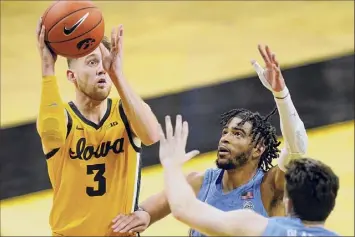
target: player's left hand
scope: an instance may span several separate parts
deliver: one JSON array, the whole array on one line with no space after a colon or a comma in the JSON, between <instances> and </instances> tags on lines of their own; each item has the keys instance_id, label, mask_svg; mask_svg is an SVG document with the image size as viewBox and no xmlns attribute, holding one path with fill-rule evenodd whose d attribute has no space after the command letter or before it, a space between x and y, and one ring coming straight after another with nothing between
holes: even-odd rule
<instances>
[{"instance_id":1,"label":"player's left hand","mask_svg":"<svg viewBox=\"0 0 355 237\"><path fill-rule=\"evenodd\" d=\"M135 212L129 215L123 215L121 214L115 217L112 222L114 223L112 226L113 232L126 233L133 234L137 233L141 233L149 226L150 220L150 216L147 212L143 211L135 211Z\"/></svg>"},{"instance_id":2,"label":"player's left hand","mask_svg":"<svg viewBox=\"0 0 355 237\"><path fill-rule=\"evenodd\" d=\"M160 161L163 166L180 165L189 160L200 153L198 152L200 151L194 150L186 154L185 150L189 131L188 124L186 121L182 122L182 116L177 114L175 128L175 133L173 129L171 122L170 116L165 116L166 130L166 138L162 128L159 124L160 138L160 144L159 153Z\"/></svg>"},{"instance_id":3,"label":"player's left hand","mask_svg":"<svg viewBox=\"0 0 355 237\"><path fill-rule=\"evenodd\" d=\"M111 51L110 51L101 43L99 47L102 55L103 65L104 68L106 72L110 75L111 79L114 79L111 77L115 77L119 79L122 75L123 47L123 25L119 25L119 26L112 29L111 34Z\"/></svg>"},{"instance_id":4,"label":"player's left hand","mask_svg":"<svg viewBox=\"0 0 355 237\"><path fill-rule=\"evenodd\" d=\"M252 59L251 63L258 75L263 85L271 91L274 92L278 92L282 91L285 87L285 82L281 72L279 64L277 60L276 59L276 55L270 51L269 47L266 45L265 49L266 53L264 51L260 45L258 45L258 49L263 59L266 66L265 69L260 66L257 61L253 60Z\"/></svg>"}]
</instances>

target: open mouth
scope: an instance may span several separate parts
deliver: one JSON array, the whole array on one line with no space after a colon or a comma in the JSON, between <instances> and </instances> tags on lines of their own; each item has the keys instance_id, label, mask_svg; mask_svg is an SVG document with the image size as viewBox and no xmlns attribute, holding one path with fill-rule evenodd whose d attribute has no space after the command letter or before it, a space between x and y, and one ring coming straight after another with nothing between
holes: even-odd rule
<instances>
[{"instance_id":1,"label":"open mouth","mask_svg":"<svg viewBox=\"0 0 355 237\"><path fill-rule=\"evenodd\" d=\"M221 155L225 155L230 153L229 149L223 146L219 146L218 149L218 153Z\"/></svg>"},{"instance_id":2,"label":"open mouth","mask_svg":"<svg viewBox=\"0 0 355 237\"><path fill-rule=\"evenodd\" d=\"M99 79L98 84L100 84L101 85L106 83L106 79Z\"/></svg>"}]
</instances>

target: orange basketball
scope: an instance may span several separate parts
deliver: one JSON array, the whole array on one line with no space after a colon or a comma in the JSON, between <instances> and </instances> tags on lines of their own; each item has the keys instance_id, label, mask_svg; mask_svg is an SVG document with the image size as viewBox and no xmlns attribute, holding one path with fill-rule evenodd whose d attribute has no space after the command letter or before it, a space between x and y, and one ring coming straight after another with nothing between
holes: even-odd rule
<instances>
[{"instance_id":1,"label":"orange basketball","mask_svg":"<svg viewBox=\"0 0 355 237\"><path fill-rule=\"evenodd\" d=\"M90 1L74 1L60 0L54 2L45 12L42 18L42 23L45 27L45 42L53 52L59 55L70 58L76 58L84 56L95 50L99 45L104 36L104 20L101 11Z\"/></svg>"}]
</instances>

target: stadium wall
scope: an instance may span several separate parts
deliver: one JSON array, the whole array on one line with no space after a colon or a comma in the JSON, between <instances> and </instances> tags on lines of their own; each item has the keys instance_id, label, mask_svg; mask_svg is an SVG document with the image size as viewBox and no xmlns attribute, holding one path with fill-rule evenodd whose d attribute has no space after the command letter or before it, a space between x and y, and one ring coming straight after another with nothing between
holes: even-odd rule
<instances>
[{"instance_id":1,"label":"stadium wall","mask_svg":"<svg viewBox=\"0 0 355 237\"><path fill-rule=\"evenodd\" d=\"M229 80L224 83L216 84L155 98L147 98L146 101L155 113L159 121L163 123L165 114L174 116L179 113L189 122L190 133L187 150L198 149L202 152L216 151L221 129L219 122L220 114L234 108L242 107L254 111L258 111L264 115L270 112L275 106L271 93L265 89L256 76L235 80ZM354 53L340 57L282 70L294 103L307 129L354 119ZM35 123L2 129L0 137L1 163L0 181L1 179L0 200L50 188L45 159L37 133ZM150 147L144 147L142 157L143 167L158 164L158 143ZM278 116L274 115L272 122L280 133Z\"/></svg>"}]
</instances>

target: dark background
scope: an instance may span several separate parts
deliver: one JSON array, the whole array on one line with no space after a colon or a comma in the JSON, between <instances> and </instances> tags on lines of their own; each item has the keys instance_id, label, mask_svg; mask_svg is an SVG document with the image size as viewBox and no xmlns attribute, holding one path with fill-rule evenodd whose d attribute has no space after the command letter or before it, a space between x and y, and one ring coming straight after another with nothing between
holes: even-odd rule
<instances>
[{"instance_id":1,"label":"dark background","mask_svg":"<svg viewBox=\"0 0 355 237\"><path fill-rule=\"evenodd\" d=\"M255 77L233 80L227 82L154 98L150 98L146 100L162 124L165 115L174 116L179 113L189 122L190 132L187 150L198 149L202 152L206 152L216 150L221 130L219 123L220 114L234 108L242 107L254 111L258 111L263 115L269 113L275 106L272 94L260 83L259 79ZM328 60L282 70L297 110L307 129L354 119L354 54ZM35 122L11 128L1 129L0 140L0 153L1 157L0 178L1 182L0 199L8 198L33 192L51 188L47 172L45 158L42 152L40 141L36 131ZM158 143L150 147L143 147L143 167L158 164ZM274 115L272 122L280 133L278 116Z\"/></svg>"}]
</instances>

